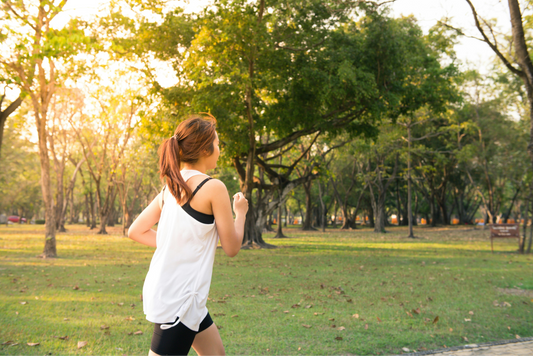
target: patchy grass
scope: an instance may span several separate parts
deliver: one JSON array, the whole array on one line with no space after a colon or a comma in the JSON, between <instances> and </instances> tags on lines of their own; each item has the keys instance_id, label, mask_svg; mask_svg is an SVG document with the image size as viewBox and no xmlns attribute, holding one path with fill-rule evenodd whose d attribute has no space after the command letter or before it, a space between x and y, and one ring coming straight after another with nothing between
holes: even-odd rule
<instances>
[{"instance_id":1,"label":"patchy grass","mask_svg":"<svg viewBox=\"0 0 533 356\"><path fill-rule=\"evenodd\" d=\"M533 336L533 301L528 293L505 293L506 289L533 290L533 256L516 255L516 241L496 240L494 255L490 251L489 231L458 228L416 228L417 240L405 239L406 229L394 227L386 234L375 234L369 230L313 232L304 232L291 228L285 230L290 239L272 239L273 234L265 234L267 242L278 245L278 250L243 250L234 258L229 258L218 249L208 307L218 327L228 354L400 354L402 349L423 350L520 337ZM111 229L111 235L99 236L81 226L67 226L69 232L58 235L58 259L36 259L44 244L43 226L12 226L0 227L0 342L13 341L19 345L0 345L0 354L147 354L153 326L144 318L140 293L153 250L120 236L120 228ZM88 341L87 345L78 350L78 341ZM41 343L32 348L26 343Z\"/></svg>"}]
</instances>

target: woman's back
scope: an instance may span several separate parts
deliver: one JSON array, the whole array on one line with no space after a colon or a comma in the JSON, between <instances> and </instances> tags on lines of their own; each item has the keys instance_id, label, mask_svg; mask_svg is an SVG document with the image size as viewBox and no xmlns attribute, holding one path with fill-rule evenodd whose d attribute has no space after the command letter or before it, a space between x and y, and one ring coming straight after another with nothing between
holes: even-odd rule
<instances>
[{"instance_id":1,"label":"woman's back","mask_svg":"<svg viewBox=\"0 0 533 356\"><path fill-rule=\"evenodd\" d=\"M197 330L200 323L207 313L206 303L211 279L214 259L218 238L215 222L211 215L200 212L187 205L180 206L174 197L165 189L163 196L161 215L156 238L157 248L152 259L143 290L144 311L148 320L157 323L173 322L179 316L181 322L192 330ZM181 172L185 182L195 175L204 175L200 172L190 170Z\"/></svg>"}]
</instances>

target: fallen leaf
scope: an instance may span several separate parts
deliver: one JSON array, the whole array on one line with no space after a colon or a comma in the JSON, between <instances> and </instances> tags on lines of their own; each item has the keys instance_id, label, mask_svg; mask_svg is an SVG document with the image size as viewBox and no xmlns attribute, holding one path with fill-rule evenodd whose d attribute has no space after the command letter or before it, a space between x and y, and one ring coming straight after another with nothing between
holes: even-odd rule
<instances>
[{"instance_id":1,"label":"fallen leaf","mask_svg":"<svg viewBox=\"0 0 533 356\"><path fill-rule=\"evenodd\" d=\"M73 288L73 290L79 290L79 286L77 285L76 284Z\"/></svg>"},{"instance_id":2,"label":"fallen leaf","mask_svg":"<svg viewBox=\"0 0 533 356\"><path fill-rule=\"evenodd\" d=\"M88 342L86 341L80 341L77 343L77 347L78 349L82 348L88 344Z\"/></svg>"},{"instance_id":3,"label":"fallen leaf","mask_svg":"<svg viewBox=\"0 0 533 356\"><path fill-rule=\"evenodd\" d=\"M338 327L337 330L342 331L346 329L345 327L341 326L342 327Z\"/></svg>"},{"instance_id":4,"label":"fallen leaf","mask_svg":"<svg viewBox=\"0 0 533 356\"><path fill-rule=\"evenodd\" d=\"M464 341L468 342L469 341L467 337L465 336L462 337Z\"/></svg>"},{"instance_id":5,"label":"fallen leaf","mask_svg":"<svg viewBox=\"0 0 533 356\"><path fill-rule=\"evenodd\" d=\"M406 352L410 352L410 349L405 347L404 348L403 346L402 351Z\"/></svg>"},{"instance_id":6,"label":"fallen leaf","mask_svg":"<svg viewBox=\"0 0 533 356\"><path fill-rule=\"evenodd\" d=\"M218 325L217 324L217 329L219 329L219 330L223 328L222 326Z\"/></svg>"},{"instance_id":7,"label":"fallen leaf","mask_svg":"<svg viewBox=\"0 0 533 356\"><path fill-rule=\"evenodd\" d=\"M64 340L68 340L69 338L69 336L60 336L59 339Z\"/></svg>"},{"instance_id":8,"label":"fallen leaf","mask_svg":"<svg viewBox=\"0 0 533 356\"><path fill-rule=\"evenodd\" d=\"M133 333L135 335L142 335L143 333L144 332L140 330Z\"/></svg>"},{"instance_id":9,"label":"fallen leaf","mask_svg":"<svg viewBox=\"0 0 533 356\"><path fill-rule=\"evenodd\" d=\"M315 312L314 315L316 316L325 314L323 313Z\"/></svg>"},{"instance_id":10,"label":"fallen leaf","mask_svg":"<svg viewBox=\"0 0 533 356\"><path fill-rule=\"evenodd\" d=\"M25 301L21 301L20 303L21 305L25 305L29 303Z\"/></svg>"},{"instance_id":11,"label":"fallen leaf","mask_svg":"<svg viewBox=\"0 0 533 356\"><path fill-rule=\"evenodd\" d=\"M122 301L121 303L117 303L119 307L120 306L123 306L124 304Z\"/></svg>"},{"instance_id":12,"label":"fallen leaf","mask_svg":"<svg viewBox=\"0 0 533 356\"><path fill-rule=\"evenodd\" d=\"M381 322L381 320L378 316L377 318L378 322Z\"/></svg>"},{"instance_id":13,"label":"fallen leaf","mask_svg":"<svg viewBox=\"0 0 533 356\"><path fill-rule=\"evenodd\" d=\"M287 310L285 311L283 311L283 313L288 314L290 312Z\"/></svg>"},{"instance_id":14,"label":"fallen leaf","mask_svg":"<svg viewBox=\"0 0 533 356\"><path fill-rule=\"evenodd\" d=\"M415 314L420 314L420 308L416 308L418 309L414 309L411 311Z\"/></svg>"},{"instance_id":15,"label":"fallen leaf","mask_svg":"<svg viewBox=\"0 0 533 356\"><path fill-rule=\"evenodd\" d=\"M69 318L64 318L63 321L69 321Z\"/></svg>"},{"instance_id":16,"label":"fallen leaf","mask_svg":"<svg viewBox=\"0 0 533 356\"><path fill-rule=\"evenodd\" d=\"M515 335L516 339L520 339L520 336L519 335Z\"/></svg>"},{"instance_id":17,"label":"fallen leaf","mask_svg":"<svg viewBox=\"0 0 533 356\"><path fill-rule=\"evenodd\" d=\"M297 308L301 306L299 304L295 304L290 307L292 308Z\"/></svg>"},{"instance_id":18,"label":"fallen leaf","mask_svg":"<svg viewBox=\"0 0 533 356\"><path fill-rule=\"evenodd\" d=\"M439 316L436 316L433 321L433 324L437 323L439 320Z\"/></svg>"},{"instance_id":19,"label":"fallen leaf","mask_svg":"<svg viewBox=\"0 0 533 356\"><path fill-rule=\"evenodd\" d=\"M409 317L413 317L413 316L410 312L406 311L406 312Z\"/></svg>"},{"instance_id":20,"label":"fallen leaf","mask_svg":"<svg viewBox=\"0 0 533 356\"><path fill-rule=\"evenodd\" d=\"M343 338L339 336L335 337L335 340L339 340L337 341L343 340Z\"/></svg>"},{"instance_id":21,"label":"fallen leaf","mask_svg":"<svg viewBox=\"0 0 533 356\"><path fill-rule=\"evenodd\" d=\"M449 328L449 331L452 332L453 332L453 328Z\"/></svg>"},{"instance_id":22,"label":"fallen leaf","mask_svg":"<svg viewBox=\"0 0 533 356\"><path fill-rule=\"evenodd\" d=\"M302 324L303 327L307 328L311 328L311 325L306 324Z\"/></svg>"},{"instance_id":23,"label":"fallen leaf","mask_svg":"<svg viewBox=\"0 0 533 356\"><path fill-rule=\"evenodd\" d=\"M306 309L312 308L312 305L306 305L305 308Z\"/></svg>"},{"instance_id":24,"label":"fallen leaf","mask_svg":"<svg viewBox=\"0 0 533 356\"><path fill-rule=\"evenodd\" d=\"M100 329L103 330L109 329L109 326L107 325L102 325L101 324Z\"/></svg>"},{"instance_id":25,"label":"fallen leaf","mask_svg":"<svg viewBox=\"0 0 533 356\"><path fill-rule=\"evenodd\" d=\"M224 313L217 313L213 315L216 317L222 316L226 316L225 315Z\"/></svg>"},{"instance_id":26,"label":"fallen leaf","mask_svg":"<svg viewBox=\"0 0 533 356\"><path fill-rule=\"evenodd\" d=\"M472 319L465 318L464 321L466 322L470 322L471 320Z\"/></svg>"},{"instance_id":27,"label":"fallen leaf","mask_svg":"<svg viewBox=\"0 0 533 356\"><path fill-rule=\"evenodd\" d=\"M471 315L474 315L474 312L473 311L469 311L470 316Z\"/></svg>"},{"instance_id":28,"label":"fallen leaf","mask_svg":"<svg viewBox=\"0 0 533 356\"><path fill-rule=\"evenodd\" d=\"M302 350L301 349L301 347L298 347L298 351Z\"/></svg>"},{"instance_id":29,"label":"fallen leaf","mask_svg":"<svg viewBox=\"0 0 533 356\"><path fill-rule=\"evenodd\" d=\"M7 341L1 344L4 345L12 345L14 342L12 340L8 340L10 341Z\"/></svg>"},{"instance_id":30,"label":"fallen leaf","mask_svg":"<svg viewBox=\"0 0 533 356\"><path fill-rule=\"evenodd\" d=\"M130 316L129 317L125 318L125 320L129 321L133 321L136 319Z\"/></svg>"},{"instance_id":31,"label":"fallen leaf","mask_svg":"<svg viewBox=\"0 0 533 356\"><path fill-rule=\"evenodd\" d=\"M503 306L506 307L511 307L511 304L507 302L503 302Z\"/></svg>"},{"instance_id":32,"label":"fallen leaf","mask_svg":"<svg viewBox=\"0 0 533 356\"><path fill-rule=\"evenodd\" d=\"M232 315L231 318L234 318L239 316L236 314L234 315Z\"/></svg>"},{"instance_id":33,"label":"fallen leaf","mask_svg":"<svg viewBox=\"0 0 533 356\"><path fill-rule=\"evenodd\" d=\"M40 345L39 341L38 343L27 343L27 345L32 347Z\"/></svg>"},{"instance_id":34,"label":"fallen leaf","mask_svg":"<svg viewBox=\"0 0 533 356\"><path fill-rule=\"evenodd\" d=\"M359 314L354 314L351 316L357 319L359 318Z\"/></svg>"},{"instance_id":35,"label":"fallen leaf","mask_svg":"<svg viewBox=\"0 0 533 356\"><path fill-rule=\"evenodd\" d=\"M365 327L364 327L366 331L368 328L368 324L365 324Z\"/></svg>"},{"instance_id":36,"label":"fallen leaf","mask_svg":"<svg viewBox=\"0 0 533 356\"><path fill-rule=\"evenodd\" d=\"M334 321L336 319L332 318L327 319L330 321Z\"/></svg>"}]
</instances>

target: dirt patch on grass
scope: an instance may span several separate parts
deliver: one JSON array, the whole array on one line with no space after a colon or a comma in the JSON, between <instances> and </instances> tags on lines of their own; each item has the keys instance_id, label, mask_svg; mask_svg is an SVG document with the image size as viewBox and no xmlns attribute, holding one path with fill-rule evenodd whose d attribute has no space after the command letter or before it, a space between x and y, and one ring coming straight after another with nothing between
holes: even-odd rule
<instances>
[{"instance_id":1,"label":"dirt patch on grass","mask_svg":"<svg viewBox=\"0 0 533 356\"><path fill-rule=\"evenodd\" d=\"M497 288L498 292L505 294L520 296L524 296L533 298L533 290L526 290L515 288Z\"/></svg>"}]
</instances>

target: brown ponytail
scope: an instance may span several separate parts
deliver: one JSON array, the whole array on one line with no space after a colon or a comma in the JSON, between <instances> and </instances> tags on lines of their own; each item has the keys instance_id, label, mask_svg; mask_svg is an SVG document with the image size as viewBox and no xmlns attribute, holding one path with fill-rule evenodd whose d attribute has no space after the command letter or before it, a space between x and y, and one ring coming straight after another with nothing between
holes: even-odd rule
<instances>
[{"instance_id":1,"label":"brown ponytail","mask_svg":"<svg viewBox=\"0 0 533 356\"><path fill-rule=\"evenodd\" d=\"M180 205L189 201L193 193L186 183L180 172L182 163L196 163L198 159L204 155L208 156L212 154L214 150L214 141L216 137L216 119L209 114L203 115L192 115L187 119L180 123L171 138L165 140L159 148L159 157L160 175L161 179L165 179L169 190Z\"/></svg>"}]
</instances>

